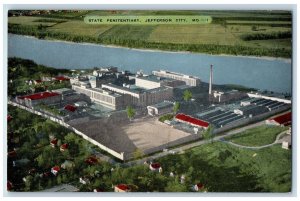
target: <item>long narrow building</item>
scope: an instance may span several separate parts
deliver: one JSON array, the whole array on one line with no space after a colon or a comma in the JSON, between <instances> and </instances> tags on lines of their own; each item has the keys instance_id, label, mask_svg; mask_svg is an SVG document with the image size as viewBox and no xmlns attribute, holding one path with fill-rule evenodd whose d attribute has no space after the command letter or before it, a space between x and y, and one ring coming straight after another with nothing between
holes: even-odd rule
<instances>
[{"instance_id":1,"label":"long narrow building","mask_svg":"<svg viewBox=\"0 0 300 201\"><path fill-rule=\"evenodd\" d=\"M169 78L177 80L183 81L187 84L186 85L192 86L196 86L200 85L201 80L197 77L192 76L179 73L168 71L162 70L158 70L160 71L152 71L152 74L160 77Z\"/></svg>"}]
</instances>

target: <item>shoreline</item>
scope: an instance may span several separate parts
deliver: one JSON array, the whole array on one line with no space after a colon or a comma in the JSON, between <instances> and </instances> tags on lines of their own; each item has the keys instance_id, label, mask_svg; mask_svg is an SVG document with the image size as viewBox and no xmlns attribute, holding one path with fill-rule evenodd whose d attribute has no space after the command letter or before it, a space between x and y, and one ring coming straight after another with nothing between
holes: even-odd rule
<instances>
[{"instance_id":1,"label":"shoreline","mask_svg":"<svg viewBox=\"0 0 300 201\"><path fill-rule=\"evenodd\" d=\"M287 63L291 63L292 59L290 58L276 57L262 56L260 57L248 55L249 56L243 55L239 55L219 54L213 54L201 53L186 51L172 51L156 49L146 49L132 48L115 45L110 45L91 43L84 42L82 43L78 43L70 41L67 41L55 39L39 39L33 36L16 34L8 33L8 36L11 35L19 36L36 39L36 40L47 41L65 43L72 44L85 45L89 45L98 46L106 48L114 48L131 50L145 52L159 52L163 53L182 54L192 54L210 56L232 57L246 58L253 59L259 59L272 61L279 60L277 61L282 61Z\"/></svg>"}]
</instances>

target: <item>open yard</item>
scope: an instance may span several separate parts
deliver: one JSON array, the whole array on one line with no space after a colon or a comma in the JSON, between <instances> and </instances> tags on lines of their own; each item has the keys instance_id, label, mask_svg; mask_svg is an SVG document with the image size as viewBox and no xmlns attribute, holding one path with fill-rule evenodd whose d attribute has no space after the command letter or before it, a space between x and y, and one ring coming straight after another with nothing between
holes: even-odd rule
<instances>
[{"instance_id":1,"label":"open yard","mask_svg":"<svg viewBox=\"0 0 300 201\"><path fill-rule=\"evenodd\" d=\"M167 143L190 135L190 134L173 128L161 122L160 122L155 118L150 118L148 119L142 120L125 125L122 128L128 136L131 141L141 150L145 150L151 148L162 145L163 144L167 144Z\"/></svg>"},{"instance_id":2,"label":"open yard","mask_svg":"<svg viewBox=\"0 0 300 201\"><path fill-rule=\"evenodd\" d=\"M282 132L283 131L288 129L286 127L270 126L264 125L258 127L247 130L243 132L227 138L224 138L227 140L240 145L251 146L260 146L270 144L274 142L276 138L276 136Z\"/></svg>"},{"instance_id":3,"label":"open yard","mask_svg":"<svg viewBox=\"0 0 300 201\"><path fill-rule=\"evenodd\" d=\"M190 134L175 129L160 122L155 118L149 118L145 119L137 119L132 122L117 123L118 127L111 119L99 119L91 120L83 122L78 122L75 120L67 123L71 125L91 138L119 153L124 152L128 154L133 153L138 150L142 152L168 143L190 135Z\"/></svg>"}]
</instances>

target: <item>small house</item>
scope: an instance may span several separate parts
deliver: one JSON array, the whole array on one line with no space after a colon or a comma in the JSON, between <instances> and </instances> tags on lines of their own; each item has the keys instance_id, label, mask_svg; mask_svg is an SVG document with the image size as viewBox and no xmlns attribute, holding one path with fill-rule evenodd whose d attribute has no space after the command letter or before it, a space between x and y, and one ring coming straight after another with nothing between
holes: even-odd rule
<instances>
[{"instance_id":1,"label":"small house","mask_svg":"<svg viewBox=\"0 0 300 201\"><path fill-rule=\"evenodd\" d=\"M90 183L90 179L89 178L84 176L85 177L80 177L79 180L80 183L85 185Z\"/></svg>"},{"instance_id":2,"label":"small house","mask_svg":"<svg viewBox=\"0 0 300 201\"><path fill-rule=\"evenodd\" d=\"M68 149L69 146L66 142L64 145L63 143L60 147L60 151L63 152Z\"/></svg>"},{"instance_id":3,"label":"small house","mask_svg":"<svg viewBox=\"0 0 300 201\"><path fill-rule=\"evenodd\" d=\"M57 175L60 170L60 167L59 166L55 166L51 168L51 172L55 177Z\"/></svg>"},{"instance_id":4,"label":"small house","mask_svg":"<svg viewBox=\"0 0 300 201\"><path fill-rule=\"evenodd\" d=\"M162 168L160 164L158 163L150 163L149 168L151 169L149 170L156 171L157 171L161 173L162 172Z\"/></svg>"},{"instance_id":5,"label":"small house","mask_svg":"<svg viewBox=\"0 0 300 201\"><path fill-rule=\"evenodd\" d=\"M204 189L204 185L202 183L198 183L193 186L193 190L197 192Z\"/></svg>"},{"instance_id":6,"label":"small house","mask_svg":"<svg viewBox=\"0 0 300 201\"><path fill-rule=\"evenodd\" d=\"M57 146L58 140L59 139L55 138L51 140L50 143L51 147L55 148Z\"/></svg>"},{"instance_id":7,"label":"small house","mask_svg":"<svg viewBox=\"0 0 300 201\"><path fill-rule=\"evenodd\" d=\"M130 192L131 190L130 186L129 186L125 184L119 184L114 187L114 192Z\"/></svg>"},{"instance_id":8,"label":"small house","mask_svg":"<svg viewBox=\"0 0 300 201\"><path fill-rule=\"evenodd\" d=\"M282 143L282 147L283 149L287 149L287 150L291 148L291 143L288 141L283 141Z\"/></svg>"}]
</instances>

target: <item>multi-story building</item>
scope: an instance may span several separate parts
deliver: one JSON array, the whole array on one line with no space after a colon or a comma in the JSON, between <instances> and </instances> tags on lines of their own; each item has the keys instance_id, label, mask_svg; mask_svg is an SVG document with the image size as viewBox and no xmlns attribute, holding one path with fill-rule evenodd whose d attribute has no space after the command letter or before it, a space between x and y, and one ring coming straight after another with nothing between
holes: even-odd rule
<instances>
[{"instance_id":1,"label":"multi-story building","mask_svg":"<svg viewBox=\"0 0 300 201\"><path fill-rule=\"evenodd\" d=\"M46 91L47 92L42 92L24 96L17 96L16 98L16 102L24 105L28 107L32 107L39 104L55 104L59 103L62 99L62 94L54 92L50 92Z\"/></svg>"},{"instance_id":2,"label":"multi-story building","mask_svg":"<svg viewBox=\"0 0 300 201\"><path fill-rule=\"evenodd\" d=\"M168 100L172 99L173 95L173 88L169 87L161 87L150 89L149 90L145 89L138 88L134 89L125 87L118 86L113 84L104 84L103 83L102 88L106 89L122 94L126 94L130 96L130 101L132 105L138 106L142 106L142 107L160 102L165 101L163 100Z\"/></svg>"},{"instance_id":3,"label":"multi-story building","mask_svg":"<svg viewBox=\"0 0 300 201\"><path fill-rule=\"evenodd\" d=\"M100 89L98 88L86 88L79 86L74 85L73 84L72 89L78 92L86 95L89 97L90 97L91 101L101 104L102 104L112 109L121 109L127 106L128 105L130 105L130 97L129 97L125 95L116 93L112 91Z\"/></svg>"},{"instance_id":4,"label":"multi-story building","mask_svg":"<svg viewBox=\"0 0 300 201\"><path fill-rule=\"evenodd\" d=\"M197 77L192 76L178 73L174 72L167 71L163 70L158 70L160 71L152 71L152 74L160 77L169 78L177 80L183 81L187 84L186 85L192 86L196 86L200 85L201 80Z\"/></svg>"},{"instance_id":5,"label":"multi-story building","mask_svg":"<svg viewBox=\"0 0 300 201\"><path fill-rule=\"evenodd\" d=\"M140 76L135 78L135 85L146 89L152 89L161 87L165 86L176 87L181 85L185 85L185 82L173 79L162 77L161 77L154 75L150 75L146 76Z\"/></svg>"}]
</instances>

